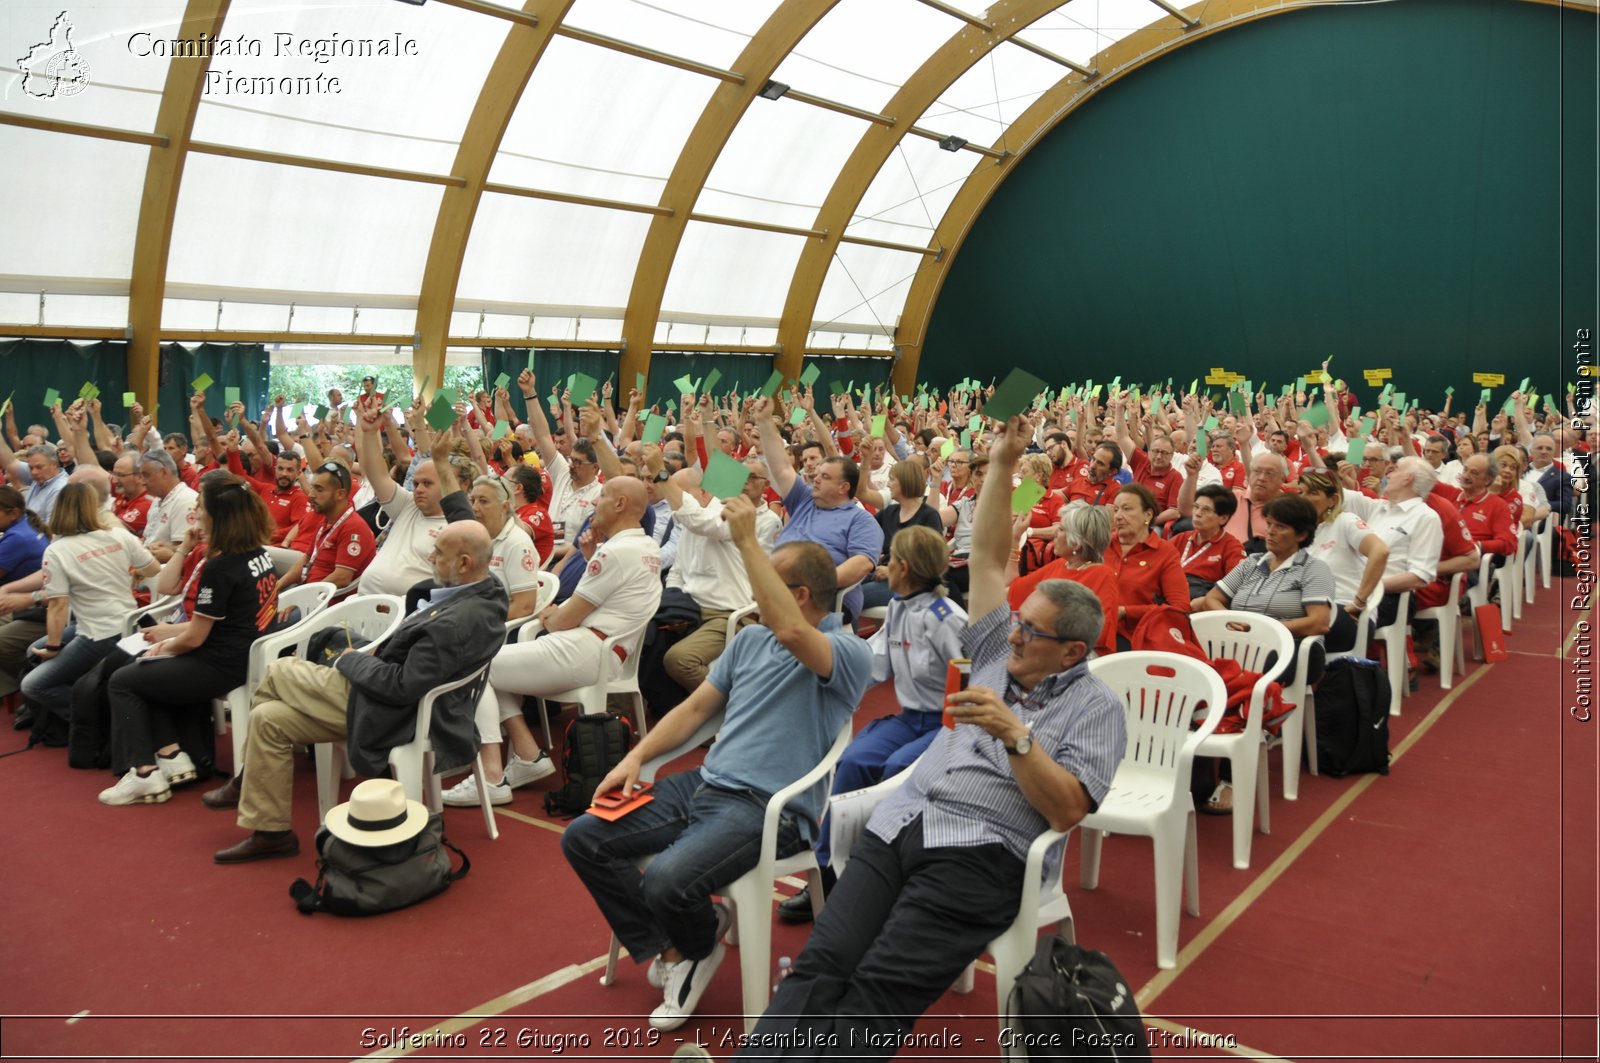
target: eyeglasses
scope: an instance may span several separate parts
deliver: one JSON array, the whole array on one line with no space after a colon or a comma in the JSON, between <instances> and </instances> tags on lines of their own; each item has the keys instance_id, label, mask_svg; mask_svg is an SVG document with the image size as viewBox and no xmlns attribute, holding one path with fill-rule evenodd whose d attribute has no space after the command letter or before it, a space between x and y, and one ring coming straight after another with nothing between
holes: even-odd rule
<instances>
[{"instance_id":1,"label":"eyeglasses","mask_svg":"<svg viewBox=\"0 0 1600 1063\"><path fill-rule=\"evenodd\" d=\"M1057 642L1070 641L1059 636L1042 631L1023 619L1019 611L1013 610L1010 614L1011 627L1020 633L1021 642L1025 645L1036 639L1041 638Z\"/></svg>"}]
</instances>

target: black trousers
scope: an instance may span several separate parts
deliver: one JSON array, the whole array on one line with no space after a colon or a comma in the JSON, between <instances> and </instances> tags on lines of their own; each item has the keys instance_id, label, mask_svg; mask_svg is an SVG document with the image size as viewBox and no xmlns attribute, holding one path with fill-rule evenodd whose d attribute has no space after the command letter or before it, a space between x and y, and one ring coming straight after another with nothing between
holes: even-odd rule
<instances>
[{"instance_id":1,"label":"black trousers","mask_svg":"<svg viewBox=\"0 0 1600 1063\"><path fill-rule=\"evenodd\" d=\"M222 697L245 681L245 668L223 669L190 654L147 661L135 660L114 672L108 687L111 710L113 767L131 768L154 764L156 750L178 740L180 716L200 714L210 717L212 699Z\"/></svg>"},{"instance_id":2,"label":"black trousers","mask_svg":"<svg viewBox=\"0 0 1600 1063\"><path fill-rule=\"evenodd\" d=\"M783 981L739 1059L887 1059L898 1051L898 1039L1017 916L1025 864L997 843L971 847L926 848L920 816L904 827L891 845L864 831L789 977Z\"/></svg>"}]
</instances>

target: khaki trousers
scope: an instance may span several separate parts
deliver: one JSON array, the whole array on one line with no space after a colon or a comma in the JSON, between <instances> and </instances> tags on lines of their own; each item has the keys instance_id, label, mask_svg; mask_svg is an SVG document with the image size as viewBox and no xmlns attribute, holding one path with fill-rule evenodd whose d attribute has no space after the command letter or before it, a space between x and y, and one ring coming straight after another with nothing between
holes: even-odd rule
<instances>
[{"instance_id":1,"label":"khaki trousers","mask_svg":"<svg viewBox=\"0 0 1600 1063\"><path fill-rule=\"evenodd\" d=\"M702 609L702 623L698 628L667 650L664 656L664 666L669 677L686 691L692 693L709 674L710 667L725 650L728 639L727 627L731 611Z\"/></svg>"},{"instance_id":2,"label":"khaki trousers","mask_svg":"<svg viewBox=\"0 0 1600 1063\"><path fill-rule=\"evenodd\" d=\"M293 750L296 744L343 741L347 734L347 707L351 685L333 668L291 658L271 661L262 683L253 695L244 760L245 769L238 814L239 826L255 830L282 831L291 828L293 772Z\"/></svg>"}]
</instances>

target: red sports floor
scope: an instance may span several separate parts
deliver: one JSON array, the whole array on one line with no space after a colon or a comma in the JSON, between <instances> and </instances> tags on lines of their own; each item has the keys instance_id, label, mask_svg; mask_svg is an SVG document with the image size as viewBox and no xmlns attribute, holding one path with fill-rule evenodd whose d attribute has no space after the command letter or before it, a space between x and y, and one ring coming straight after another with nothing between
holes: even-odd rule
<instances>
[{"instance_id":1,"label":"red sports floor","mask_svg":"<svg viewBox=\"0 0 1600 1063\"><path fill-rule=\"evenodd\" d=\"M1178 970L1157 971L1149 842L1108 838L1100 889L1077 889L1075 845L1068 858L1068 888L1081 944L1107 952L1139 994L1158 1059L1596 1059L1597 727L1568 713L1593 657L1593 633L1559 586L1541 594L1508 639L1511 659L1489 667L1473 662L1448 694L1429 676L1391 728L1392 774L1342 779L1303 776L1299 801L1283 802L1273 757L1273 834L1256 836L1250 870L1233 870L1228 820L1200 816L1201 918L1183 917ZM0 1058L110 1059L602 1058L659 1058L696 1036L722 1060L739 1029L738 949L731 949L694 1022L656 1039L643 1020L660 997L626 959L618 986L599 987L608 931L559 854L560 823L542 815L539 793L524 789L499 815L501 839L489 843L476 809L447 810L448 833L473 858L471 876L417 908L366 920L298 916L286 891L295 877L315 875L310 856L222 869L209 854L242 836L231 814L206 811L192 786L163 806L107 809L94 799L108 776L68 770L61 749L0 757L6 897L0 955ZM997 1054L993 975L981 969L974 994L947 994L917 1029L961 1044L901 1053L904 1058L992 1058ZM297 778L296 827L307 844L316 826L314 785L308 769ZM799 954L807 930L774 923L774 956ZM887 687L869 694L861 722L893 710ZM416 1033L459 1036L466 1046L407 1046Z\"/></svg>"}]
</instances>

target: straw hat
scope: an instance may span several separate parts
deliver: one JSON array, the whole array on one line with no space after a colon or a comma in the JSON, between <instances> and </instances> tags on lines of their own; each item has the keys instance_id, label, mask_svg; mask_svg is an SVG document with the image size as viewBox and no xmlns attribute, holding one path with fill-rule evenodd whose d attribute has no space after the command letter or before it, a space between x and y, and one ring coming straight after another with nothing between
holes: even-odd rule
<instances>
[{"instance_id":1,"label":"straw hat","mask_svg":"<svg viewBox=\"0 0 1600 1063\"><path fill-rule=\"evenodd\" d=\"M325 822L327 828L335 837L357 846L374 847L392 844L412 838L423 830L429 818L426 808L418 802L406 799L402 784L392 779L369 779L358 784L352 792L350 801L336 806L328 812Z\"/></svg>"}]
</instances>

